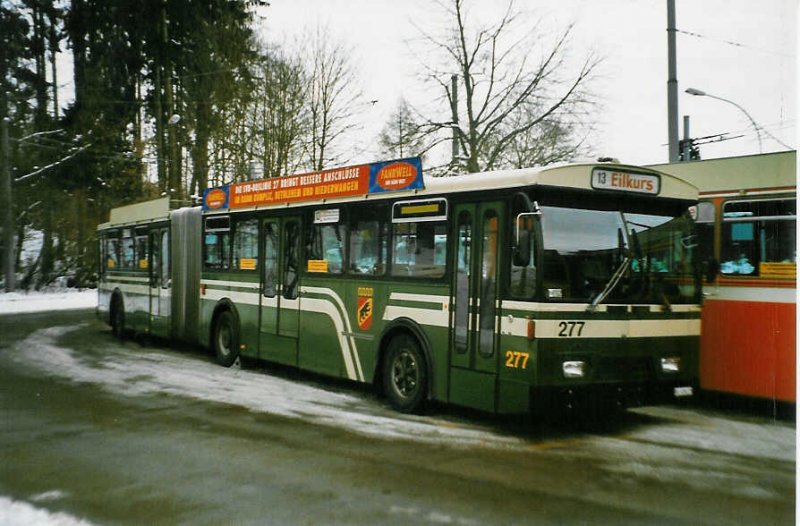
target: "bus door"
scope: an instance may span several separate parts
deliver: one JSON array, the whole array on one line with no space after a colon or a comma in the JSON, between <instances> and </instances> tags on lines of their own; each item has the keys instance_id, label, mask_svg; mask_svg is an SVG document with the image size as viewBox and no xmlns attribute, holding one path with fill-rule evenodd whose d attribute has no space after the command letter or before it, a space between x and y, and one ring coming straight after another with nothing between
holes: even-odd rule
<instances>
[{"instance_id":1,"label":"bus door","mask_svg":"<svg viewBox=\"0 0 800 526\"><path fill-rule=\"evenodd\" d=\"M496 202L456 205L453 214L453 236L456 248L451 252L453 272L450 353L450 401L457 404L494 412L495 406L498 363L497 338L497 309L499 294L499 241L502 237L501 229L504 224L502 203Z\"/></svg>"},{"instance_id":2,"label":"bus door","mask_svg":"<svg viewBox=\"0 0 800 526\"><path fill-rule=\"evenodd\" d=\"M299 217L266 218L262 225L263 249L260 303L260 335L259 358L297 366L297 346L299 319L299 262L301 223Z\"/></svg>"},{"instance_id":3,"label":"bus door","mask_svg":"<svg viewBox=\"0 0 800 526\"><path fill-rule=\"evenodd\" d=\"M150 332L156 336L169 337L171 297L170 262L170 245L168 228L166 226L150 229L150 262L149 267L150 295Z\"/></svg>"}]
</instances>

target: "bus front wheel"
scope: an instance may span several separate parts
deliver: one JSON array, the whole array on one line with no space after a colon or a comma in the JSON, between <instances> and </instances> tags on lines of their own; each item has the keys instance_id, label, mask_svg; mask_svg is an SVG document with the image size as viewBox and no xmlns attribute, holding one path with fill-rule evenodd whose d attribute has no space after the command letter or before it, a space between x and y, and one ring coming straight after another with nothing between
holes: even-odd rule
<instances>
[{"instance_id":1,"label":"bus front wheel","mask_svg":"<svg viewBox=\"0 0 800 526\"><path fill-rule=\"evenodd\" d=\"M421 413L426 397L427 387L427 369L424 355L418 343L411 335L401 334L393 338L389 343L383 369L383 387L388 400L391 406L398 411L404 413Z\"/></svg>"},{"instance_id":2,"label":"bus front wheel","mask_svg":"<svg viewBox=\"0 0 800 526\"><path fill-rule=\"evenodd\" d=\"M235 317L230 311L226 310L219 315L214 326L213 339L213 344L217 360L220 365L227 367L232 366L238 357L239 341L239 335L238 324Z\"/></svg>"}]
</instances>

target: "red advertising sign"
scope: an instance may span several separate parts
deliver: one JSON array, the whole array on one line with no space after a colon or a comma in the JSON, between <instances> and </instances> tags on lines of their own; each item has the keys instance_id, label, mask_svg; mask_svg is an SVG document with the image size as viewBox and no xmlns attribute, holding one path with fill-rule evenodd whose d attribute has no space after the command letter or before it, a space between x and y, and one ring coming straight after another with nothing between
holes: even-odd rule
<instances>
[{"instance_id":1,"label":"red advertising sign","mask_svg":"<svg viewBox=\"0 0 800 526\"><path fill-rule=\"evenodd\" d=\"M341 197L368 193L369 181L369 165L361 165L352 167L341 168L306 174L267 179L251 182L238 183L230 185L229 208L236 208L328 198Z\"/></svg>"},{"instance_id":2,"label":"red advertising sign","mask_svg":"<svg viewBox=\"0 0 800 526\"><path fill-rule=\"evenodd\" d=\"M258 206L371 194L387 192L404 191L424 188L420 158L405 159L372 163L303 174L233 184L205 190L203 204L203 210L248 208Z\"/></svg>"}]
</instances>

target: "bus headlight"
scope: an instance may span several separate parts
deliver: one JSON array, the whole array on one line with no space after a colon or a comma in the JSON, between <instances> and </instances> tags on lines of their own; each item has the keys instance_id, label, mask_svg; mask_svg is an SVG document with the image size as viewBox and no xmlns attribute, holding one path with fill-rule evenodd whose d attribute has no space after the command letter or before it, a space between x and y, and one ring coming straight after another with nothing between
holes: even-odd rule
<instances>
[{"instance_id":1,"label":"bus headlight","mask_svg":"<svg viewBox=\"0 0 800 526\"><path fill-rule=\"evenodd\" d=\"M667 373L678 373L681 369L681 357L661 357L661 368L662 372Z\"/></svg>"},{"instance_id":2,"label":"bus headlight","mask_svg":"<svg viewBox=\"0 0 800 526\"><path fill-rule=\"evenodd\" d=\"M581 378L585 377L588 369L588 364L583 361L565 361L562 365L563 374L565 378Z\"/></svg>"}]
</instances>

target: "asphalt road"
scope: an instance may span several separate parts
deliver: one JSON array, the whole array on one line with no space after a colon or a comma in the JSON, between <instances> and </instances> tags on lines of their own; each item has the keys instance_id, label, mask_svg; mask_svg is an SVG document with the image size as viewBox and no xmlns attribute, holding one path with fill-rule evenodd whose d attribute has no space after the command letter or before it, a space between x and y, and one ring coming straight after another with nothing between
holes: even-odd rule
<instances>
[{"instance_id":1,"label":"asphalt road","mask_svg":"<svg viewBox=\"0 0 800 526\"><path fill-rule=\"evenodd\" d=\"M791 422L684 406L643 408L629 411L615 421L578 426L491 418L437 407L421 418L396 414L368 390L284 370L220 368L200 350L114 341L108 328L87 311L0 316L0 523L25 524L32 513L56 524L795 524L795 424Z\"/></svg>"}]
</instances>

